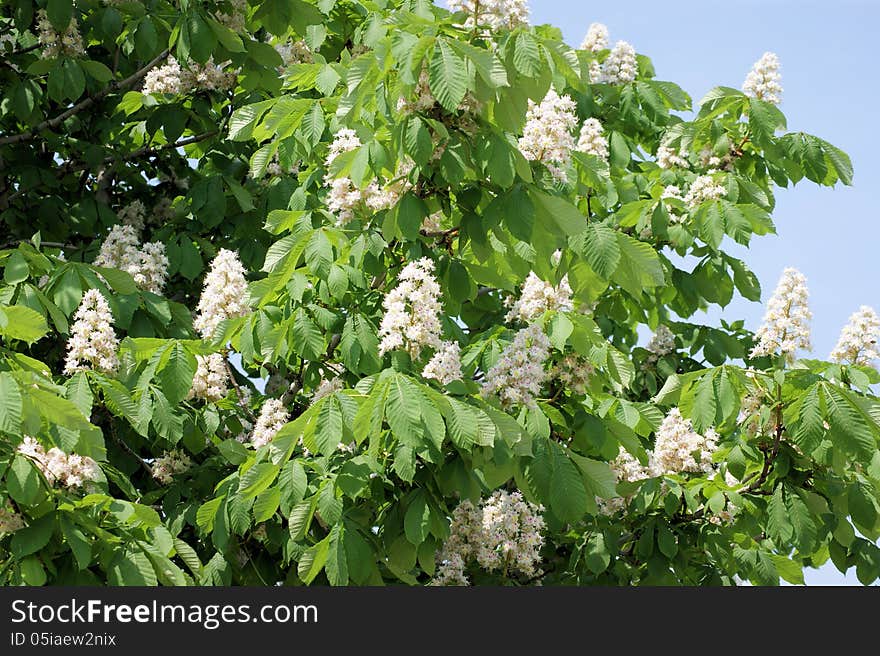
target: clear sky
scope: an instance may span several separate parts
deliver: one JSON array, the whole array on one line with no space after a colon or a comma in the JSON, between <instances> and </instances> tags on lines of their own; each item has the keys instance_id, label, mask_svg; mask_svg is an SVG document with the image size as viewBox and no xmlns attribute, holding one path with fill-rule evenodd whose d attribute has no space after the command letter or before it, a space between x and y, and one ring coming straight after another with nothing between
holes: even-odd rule
<instances>
[{"instance_id":1,"label":"clear sky","mask_svg":"<svg viewBox=\"0 0 880 656\"><path fill-rule=\"evenodd\" d=\"M874 45L880 20L880 3L875 0L836 2L801 0L690 0L591 2L580 0L530 0L532 24L549 23L561 28L568 43L577 48L592 21L608 25L611 42L624 39L653 60L658 79L675 81L697 101L712 87L721 85L739 88L753 63L766 51L777 52L782 64L783 103L779 106L787 116L789 130L816 134L844 150L852 157L855 173L853 187L820 188L807 181L777 192L777 206L773 216L779 235L756 238L749 251L735 246L729 250L748 263L762 282L764 301L769 297L784 267L793 266L806 275L812 299L814 356L826 358L850 314L864 304L880 309L880 277L877 273L877 216L873 197L880 182L880 141L875 121L878 96ZM713 324L719 317L744 318L751 329L759 327L763 306L738 299L724 310L693 320ZM829 563L824 569L805 571L807 584L858 584L853 571L845 578Z\"/></svg>"}]
</instances>

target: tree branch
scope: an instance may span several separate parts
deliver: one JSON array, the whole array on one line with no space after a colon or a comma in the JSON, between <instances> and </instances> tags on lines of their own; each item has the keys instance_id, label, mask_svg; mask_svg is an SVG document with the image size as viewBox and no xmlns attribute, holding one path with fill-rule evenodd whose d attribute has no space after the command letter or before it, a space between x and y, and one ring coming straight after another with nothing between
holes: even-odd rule
<instances>
[{"instance_id":1,"label":"tree branch","mask_svg":"<svg viewBox=\"0 0 880 656\"><path fill-rule=\"evenodd\" d=\"M0 137L0 145L13 144L32 140L41 132L46 129L55 129L69 118L87 109L114 91L123 90L133 85L141 79L157 64L165 59L171 51L166 49L143 67L127 78L120 81L115 81L96 93L88 96L68 109L54 117L43 121L29 131L18 134Z\"/></svg>"}]
</instances>

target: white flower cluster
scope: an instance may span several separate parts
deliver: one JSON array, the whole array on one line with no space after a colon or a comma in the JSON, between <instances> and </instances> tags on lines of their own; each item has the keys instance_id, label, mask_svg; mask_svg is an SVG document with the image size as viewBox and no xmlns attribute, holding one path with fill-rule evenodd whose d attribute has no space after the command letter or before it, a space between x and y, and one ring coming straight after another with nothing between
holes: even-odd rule
<instances>
[{"instance_id":1,"label":"white flower cluster","mask_svg":"<svg viewBox=\"0 0 880 656\"><path fill-rule=\"evenodd\" d=\"M591 23L580 47L581 50L587 50L595 53L607 48L609 43L609 31L606 25L599 23Z\"/></svg>"},{"instance_id":2,"label":"white flower cluster","mask_svg":"<svg viewBox=\"0 0 880 656\"><path fill-rule=\"evenodd\" d=\"M656 153L656 162L659 167L664 169L679 168L689 168L689 162L687 159L687 152L677 150L668 145L668 142L663 141L659 146Z\"/></svg>"},{"instance_id":3,"label":"white flower cluster","mask_svg":"<svg viewBox=\"0 0 880 656\"><path fill-rule=\"evenodd\" d=\"M576 146L573 134L577 124L576 103L567 95L560 96L552 87L540 103L529 100L523 135L517 143L525 159L542 162L556 179L564 182L567 178L565 170L570 161L570 153Z\"/></svg>"},{"instance_id":4,"label":"white flower cluster","mask_svg":"<svg viewBox=\"0 0 880 656\"><path fill-rule=\"evenodd\" d=\"M848 324L843 328L838 341L830 356L831 361L869 367L880 355L878 351L878 342L880 342L880 318L872 308L867 306L861 306L859 310L850 316Z\"/></svg>"},{"instance_id":5,"label":"white flower cluster","mask_svg":"<svg viewBox=\"0 0 880 656\"><path fill-rule=\"evenodd\" d=\"M68 341L64 373L70 375L76 372L92 369L109 374L114 373L118 366L118 351L119 343L113 328L113 317L106 299L98 290L90 289L85 293L75 314L70 337Z\"/></svg>"},{"instance_id":6,"label":"white flower cluster","mask_svg":"<svg viewBox=\"0 0 880 656\"><path fill-rule=\"evenodd\" d=\"M152 474L154 478L164 485L172 484L174 476L188 471L192 467L192 462L188 455L181 450L175 449L166 452L161 456L155 459L151 466Z\"/></svg>"},{"instance_id":7,"label":"white flower cluster","mask_svg":"<svg viewBox=\"0 0 880 656\"><path fill-rule=\"evenodd\" d=\"M394 176L402 180L382 188L375 179L361 189L356 186L353 180L346 176L334 177L329 172L331 164L340 154L354 150L362 145L354 130L342 128L335 135L325 161L328 171L324 179L325 184L329 189L326 201L329 210L336 214L339 224L343 225L354 219L356 210L364 208L377 212L394 206L406 190L408 183L403 179L412 167L412 162L404 162Z\"/></svg>"},{"instance_id":8,"label":"white flower cluster","mask_svg":"<svg viewBox=\"0 0 880 656\"><path fill-rule=\"evenodd\" d=\"M344 389L344 381L340 378L334 378L332 379L322 379L315 391L312 398L313 403L318 401L323 398Z\"/></svg>"},{"instance_id":9,"label":"white flower cluster","mask_svg":"<svg viewBox=\"0 0 880 656\"><path fill-rule=\"evenodd\" d=\"M483 396L497 394L503 407L510 408L518 405L535 406L535 398L540 392L541 386L547 376L544 365L549 356L550 342L539 324L535 323L517 332L512 343L503 350L497 362L486 374L482 389Z\"/></svg>"},{"instance_id":10,"label":"white flower cluster","mask_svg":"<svg viewBox=\"0 0 880 656\"><path fill-rule=\"evenodd\" d=\"M726 191L725 187L717 183L711 175L703 175L697 177L690 186L684 198L685 203L691 208L695 208L705 201L716 200L726 196Z\"/></svg>"},{"instance_id":11,"label":"white flower cluster","mask_svg":"<svg viewBox=\"0 0 880 656\"><path fill-rule=\"evenodd\" d=\"M603 127L600 121L595 118L587 118L582 126L577 144L575 148L576 151L594 155L605 160L608 156L608 143L606 139L603 135Z\"/></svg>"},{"instance_id":12,"label":"white flower cluster","mask_svg":"<svg viewBox=\"0 0 880 656\"><path fill-rule=\"evenodd\" d=\"M601 71L601 81L610 84L627 84L632 82L636 79L638 68L636 52L632 45L625 41L618 41L612 49L609 55L603 63Z\"/></svg>"},{"instance_id":13,"label":"white flower cluster","mask_svg":"<svg viewBox=\"0 0 880 656\"><path fill-rule=\"evenodd\" d=\"M760 413L763 406L763 400L762 396L749 394L742 398L740 410L737 417L737 423L742 425L743 430L748 434L753 436L758 434L762 430Z\"/></svg>"},{"instance_id":14,"label":"white flower cluster","mask_svg":"<svg viewBox=\"0 0 880 656\"><path fill-rule=\"evenodd\" d=\"M455 13L463 12L469 15L464 26L471 27L478 25L487 25L494 29L514 29L520 26L528 25L529 17L529 9L527 0L447 0L448 9Z\"/></svg>"},{"instance_id":15,"label":"white flower cluster","mask_svg":"<svg viewBox=\"0 0 880 656\"><path fill-rule=\"evenodd\" d=\"M462 501L453 512L450 528L450 535L437 555L438 571L431 585L469 585L465 570L469 561L474 561L486 571L499 571L530 577L540 573L538 567L541 561L540 551L544 543L542 532L546 527L542 516L543 508L524 500L521 493L496 490L489 498L483 500L477 508L468 500Z\"/></svg>"},{"instance_id":16,"label":"white flower cluster","mask_svg":"<svg viewBox=\"0 0 880 656\"><path fill-rule=\"evenodd\" d=\"M699 152L700 165L710 174L723 170L730 170L732 162L732 158L729 154L724 157L718 157L708 145Z\"/></svg>"},{"instance_id":17,"label":"white flower cluster","mask_svg":"<svg viewBox=\"0 0 880 656\"><path fill-rule=\"evenodd\" d=\"M783 90L780 81L782 76L779 72L780 64L778 56L771 52L765 52L763 56L756 62L744 81L742 88L743 92L752 97L774 104L780 104Z\"/></svg>"},{"instance_id":18,"label":"white flower cluster","mask_svg":"<svg viewBox=\"0 0 880 656\"><path fill-rule=\"evenodd\" d=\"M461 370L460 351L460 347L458 343L453 341L443 341L431 359L427 363L422 372L423 377L437 380L441 385L445 385L453 381L462 379L463 375Z\"/></svg>"},{"instance_id":19,"label":"white flower cluster","mask_svg":"<svg viewBox=\"0 0 880 656\"><path fill-rule=\"evenodd\" d=\"M142 201L136 199L123 207L116 213L123 225L132 227L137 234L144 229L146 221L146 215L147 211L145 206Z\"/></svg>"},{"instance_id":20,"label":"white flower cluster","mask_svg":"<svg viewBox=\"0 0 880 656\"><path fill-rule=\"evenodd\" d=\"M660 323L651 339L646 346L646 350L656 357L657 359L675 351L676 347L675 336L666 325Z\"/></svg>"},{"instance_id":21,"label":"white flower cluster","mask_svg":"<svg viewBox=\"0 0 880 656\"><path fill-rule=\"evenodd\" d=\"M0 535L9 533L13 533L18 530L24 528L25 524L20 514L7 507L0 506Z\"/></svg>"},{"instance_id":22,"label":"white flower cluster","mask_svg":"<svg viewBox=\"0 0 880 656\"><path fill-rule=\"evenodd\" d=\"M145 78L142 93L147 94L164 94L181 95L190 93L197 90L228 90L234 87L237 81L237 71L226 71L225 67L228 62L219 65L214 63L212 57L204 64L190 62L185 68L173 57L169 57L167 63L148 72Z\"/></svg>"},{"instance_id":23,"label":"white flower cluster","mask_svg":"<svg viewBox=\"0 0 880 656\"><path fill-rule=\"evenodd\" d=\"M650 467L642 465L640 461L629 453L625 448L621 446L617 457L608 464L615 476L616 482L623 482L632 483L650 478L654 475ZM596 498L600 513L604 515L611 515L618 511L625 509L629 498L617 496L609 499Z\"/></svg>"},{"instance_id":24,"label":"white flower cluster","mask_svg":"<svg viewBox=\"0 0 880 656\"><path fill-rule=\"evenodd\" d=\"M17 43L17 38L15 34L10 32L3 32L0 36L0 52L10 50L14 50Z\"/></svg>"},{"instance_id":25,"label":"white flower cluster","mask_svg":"<svg viewBox=\"0 0 880 656\"><path fill-rule=\"evenodd\" d=\"M590 378L595 372L595 367L585 359L569 354L564 357L553 369L550 376L561 381L566 388L575 393L582 395L586 393Z\"/></svg>"},{"instance_id":26,"label":"white flower cluster","mask_svg":"<svg viewBox=\"0 0 880 656\"><path fill-rule=\"evenodd\" d=\"M717 448L718 434L711 428L707 430L705 435L701 435L694 430L691 421L683 418L678 408L673 408L666 416L656 432L656 438L650 466L653 476L686 472L705 473L712 470L712 456Z\"/></svg>"},{"instance_id":27,"label":"white flower cluster","mask_svg":"<svg viewBox=\"0 0 880 656\"><path fill-rule=\"evenodd\" d=\"M63 34L57 32L49 19L46 10L40 9L37 13L37 25L39 33L39 40L41 48L41 57L46 58L54 58L63 55L74 57L85 55L82 37L79 31L76 19L73 16Z\"/></svg>"},{"instance_id":28,"label":"white flower cluster","mask_svg":"<svg viewBox=\"0 0 880 656\"><path fill-rule=\"evenodd\" d=\"M41 444L31 437L25 436L23 441L17 448L18 452L32 461L42 473L50 484L58 483L69 488L77 488L100 478L100 469L97 463L91 458L73 453L69 455L56 447L51 448L47 453Z\"/></svg>"},{"instance_id":29,"label":"white flower cluster","mask_svg":"<svg viewBox=\"0 0 880 656\"><path fill-rule=\"evenodd\" d=\"M286 68L295 64L308 64L314 61L312 52L304 40L288 40L288 41L274 45L275 50L281 56L283 63L282 68Z\"/></svg>"},{"instance_id":30,"label":"white flower cluster","mask_svg":"<svg viewBox=\"0 0 880 656\"><path fill-rule=\"evenodd\" d=\"M113 225L98 254L94 262L96 266L115 268L130 274L138 288L160 295L167 279L168 261L164 244L160 242L151 242L140 245L134 225ZM127 215L137 216L137 207Z\"/></svg>"},{"instance_id":31,"label":"white flower cluster","mask_svg":"<svg viewBox=\"0 0 880 656\"><path fill-rule=\"evenodd\" d=\"M259 414L252 434L250 440L256 449L268 444L274 438L276 434L290 419L290 415L280 400L271 398L264 401Z\"/></svg>"},{"instance_id":32,"label":"white flower cluster","mask_svg":"<svg viewBox=\"0 0 880 656\"><path fill-rule=\"evenodd\" d=\"M572 297L572 290L565 274L557 287L540 279L534 272L530 272L523 284L519 297L513 304L505 317L506 321L520 321L528 323L542 315L547 311L569 311L573 310Z\"/></svg>"},{"instance_id":33,"label":"white flower cluster","mask_svg":"<svg viewBox=\"0 0 880 656\"><path fill-rule=\"evenodd\" d=\"M197 307L197 315L194 320L194 327L202 337L208 339L212 337L218 325L225 319L244 316L249 312L247 285L244 268L236 253L226 249L221 249L213 260L204 282L204 288Z\"/></svg>"},{"instance_id":34,"label":"white flower cluster","mask_svg":"<svg viewBox=\"0 0 880 656\"><path fill-rule=\"evenodd\" d=\"M227 0L230 5L230 13L220 12L215 13L214 16L218 23L237 33L244 34L246 31L246 17L248 8L248 4L247 0Z\"/></svg>"},{"instance_id":35,"label":"white flower cluster","mask_svg":"<svg viewBox=\"0 0 880 656\"><path fill-rule=\"evenodd\" d=\"M213 353L208 355L196 355L197 368L188 397L206 400L210 402L215 402L224 398L228 391L227 382L228 374L224 357L221 353Z\"/></svg>"},{"instance_id":36,"label":"white flower cluster","mask_svg":"<svg viewBox=\"0 0 880 656\"><path fill-rule=\"evenodd\" d=\"M406 265L400 273L398 286L386 295L383 301L385 312L379 328L379 355L405 347L414 360L418 357L423 347L439 348L441 328L439 317L442 308L439 300L441 289L434 276L434 262L426 257Z\"/></svg>"},{"instance_id":37,"label":"white flower cluster","mask_svg":"<svg viewBox=\"0 0 880 656\"><path fill-rule=\"evenodd\" d=\"M680 187L673 185L667 185L661 194L661 199L674 199L683 202L684 204L685 200ZM684 222L687 216L678 212L682 211L678 208L667 205L667 209L669 214L670 223L677 224Z\"/></svg>"},{"instance_id":38,"label":"white flower cluster","mask_svg":"<svg viewBox=\"0 0 880 656\"><path fill-rule=\"evenodd\" d=\"M175 95L185 93L183 81L183 70L180 65L174 57L170 56L164 65L154 68L146 74L142 91L145 94L171 94Z\"/></svg>"},{"instance_id":39,"label":"white flower cluster","mask_svg":"<svg viewBox=\"0 0 880 656\"><path fill-rule=\"evenodd\" d=\"M794 359L794 354L797 349L811 350L809 321L813 317L808 305L809 294L805 276L793 268L786 268L783 273L770 300L761 326L756 333L757 343L750 353L750 357L767 356L778 352L782 354L790 361Z\"/></svg>"}]
</instances>

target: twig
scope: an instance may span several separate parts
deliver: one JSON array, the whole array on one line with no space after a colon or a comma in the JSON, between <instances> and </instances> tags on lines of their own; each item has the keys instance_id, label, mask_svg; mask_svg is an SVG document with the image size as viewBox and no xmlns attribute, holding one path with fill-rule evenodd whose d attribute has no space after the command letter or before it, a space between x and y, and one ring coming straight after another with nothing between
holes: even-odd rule
<instances>
[{"instance_id":1,"label":"twig","mask_svg":"<svg viewBox=\"0 0 880 656\"><path fill-rule=\"evenodd\" d=\"M87 109L114 91L125 89L133 85L141 79L157 64L165 59L171 51L166 49L156 57L129 77L119 81L115 81L93 95L88 96L68 109L54 117L43 121L33 128L25 132L0 138L0 145L19 143L32 140L41 132L46 129L55 129L67 119Z\"/></svg>"},{"instance_id":2,"label":"twig","mask_svg":"<svg viewBox=\"0 0 880 656\"><path fill-rule=\"evenodd\" d=\"M225 367L234 389L239 399L239 404L248 415L251 420L256 421L256 417L248 406L243 392L235 376L235 373L228 359L228 349L223 351Z\"/></svg>"}]
</instances>

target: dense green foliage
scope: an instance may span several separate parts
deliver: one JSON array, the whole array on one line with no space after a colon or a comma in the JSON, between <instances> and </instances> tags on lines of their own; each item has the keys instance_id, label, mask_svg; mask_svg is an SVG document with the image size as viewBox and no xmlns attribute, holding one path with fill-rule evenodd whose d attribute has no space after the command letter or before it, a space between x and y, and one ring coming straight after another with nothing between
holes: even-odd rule
<instances>
[{"instance_id":1,"label":"dense green foliage","mask_svg":"<svg viewBox=\"0 0 880 656\"><path fill-rule=\"evenodd\" d=\"M590 84L590 64L609 55L567 47L553 26L490 30L461 27L462 18L422 0L249 0L245 31L234 32L214 18L235 8L227 2L10 0L0 8L0 52L0 267L0 506L19 514L27 526L0 536L0 580L8 584L423 584L431 581L455 505L505 487L544 507L543 584L714 584L802 582L802 570L828 561L869 583L879 577L880 403L869 390L880 378L873 368L748 355L755 338L740 322L713 327L688 322L699 309L729 303L735 293L759 301L760 285L746 264L724 252L724 245L773 232L774 188L805 179L824 186L851 182L848 156L816 136L787 132L779 108L723 85L710 91L686 122L693 100L640 55L636 82ZM535 408L504 408L478 384L516 332L502 300L518 291L531 271L555 285L567 274L576 308L541 315L554 362L574 355L595 369L583 391L549 380ZM443 334L461 345L465 377L445 386L419 375L425 360L378 350L382 303L402 266L423 256L434 261L441 290ZM576 101L578 117L600 119L610 148L608 159L576 152L565 183L517 149L530 99L540 103L551 86ZM721 437L711 473L666 475L618 485L610 465L622 446L644 463L662 419L677 406L699 432L714 426ZM162 295L140 290L129 273L92 264L117 212L136 200L163 210L144 228L144 238L167 247L169 281ZM215 403L188 398L198 355L236 353L247 376L270 379L269 395L282 398L292 417L269 444L257 449L235 439L248 431L265 398L244 375ZM118 372L62 374L72 316L86 289L99 289L109 302L120 343ZM213 339L199 340L192 323L203 276L220 248L237 251L249 272L250 314L225 321ZM666 186L692 183L694 170L659 168L653 157L663 137L673 147L725 157L724 197L691 207L660 196ZM238 74L234 89L146 95L138 90L146 72L165 63L170 50L179 62L226 62ZM102 474L94 489L54 487L17 448L25 436L99 461ZM350 177L357 186L404 180L399 200L387 210L362 208L344 225L327 208L326 175ZM84 53L44 58L35 36L39 8L59 31L76 17ZM194 465L165 485L150 475L153 459L174 448L186 451ZM670 326L678 348L658 359L637 344L639 330ZM329 145L340 128L355 129L363 145L326 163ZM286 66L271 42L306 41L310 56ZM415 98L425 75L436 104L412 108L397 103ZM473 569L473 582L527 583L515 577ZM338 376L344 388L311 402L320 381ZM746 396L761 398L756 422L738 419ZM627 508L603 514L601 507L620 494ZM439 212L439 227L422 225Z\"/></svg>"}]
</instances>

